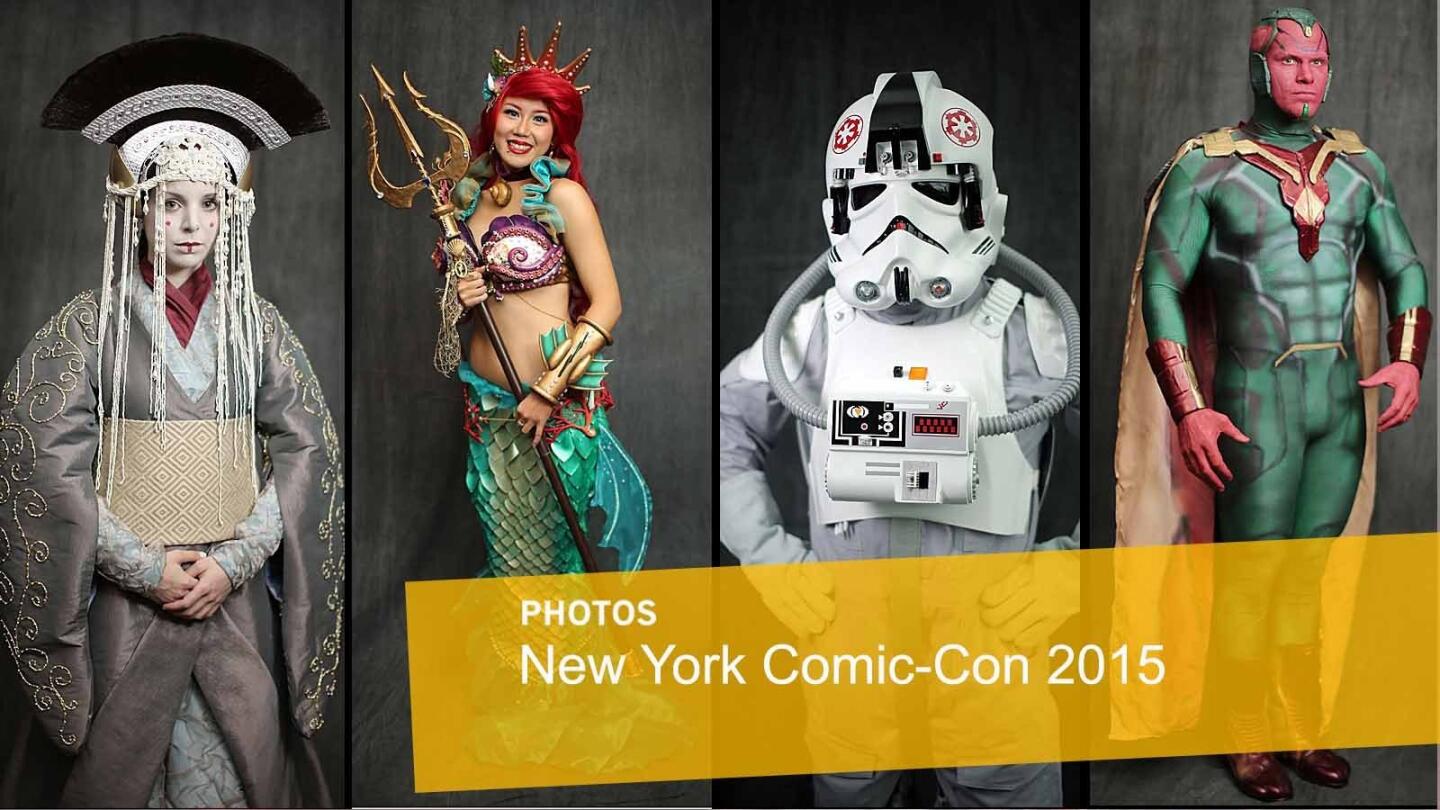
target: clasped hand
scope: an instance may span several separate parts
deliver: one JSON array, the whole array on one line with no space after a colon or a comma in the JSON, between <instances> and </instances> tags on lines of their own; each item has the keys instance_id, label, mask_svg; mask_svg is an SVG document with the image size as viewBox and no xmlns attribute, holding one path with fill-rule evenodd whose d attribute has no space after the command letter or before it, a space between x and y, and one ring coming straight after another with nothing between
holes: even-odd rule
<instances>
[{"instance_id":1,"label":"clasped hand","mask_svg":"<svg viewBox=\"0 0 1440 810\"><path fill-rule=\"evenodd\" d=\"M214 559L199 551L181 549L165 551L165 563L160 582L150 593L150 598L161 605L164 610L179 618L194 620L205 620L218 609L233 589L229 577Z\"/></svg>"}]
</instances>

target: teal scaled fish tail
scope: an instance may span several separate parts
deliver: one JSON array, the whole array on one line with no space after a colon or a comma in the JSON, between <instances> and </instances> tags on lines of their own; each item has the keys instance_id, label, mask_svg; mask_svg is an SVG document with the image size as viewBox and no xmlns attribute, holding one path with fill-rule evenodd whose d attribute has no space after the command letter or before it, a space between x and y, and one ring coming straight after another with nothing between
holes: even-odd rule
<instances>
[{"instance_id":1,"label":"teal scaled fish tail","mask_svg":"<svg viewBox=\"0 0 1440 810\"><path fill-rule=\"evenodd\" d=\"M467 487L483 528L487 559L484 576L540 575L583 572L583 562L529 435L522 433L515 418L515 400L510 393L475 374L466 364L460 365L460 378L466 383L469 403L467 469ZM555 434L550 450L566 491L583 525L589 506L606 510L606 527L597 545L619 550L621 571L639 569L649 540L652 508L649 490L636 467L610 431L606 408L595 404L588 417L582 404L567 396L557 417L568 423L589 428L570 427ZM572 389L599 388L610 360L595 359ZM562 330L542 337L548 355L566 337Z\"/></svg>"}]
</instances>

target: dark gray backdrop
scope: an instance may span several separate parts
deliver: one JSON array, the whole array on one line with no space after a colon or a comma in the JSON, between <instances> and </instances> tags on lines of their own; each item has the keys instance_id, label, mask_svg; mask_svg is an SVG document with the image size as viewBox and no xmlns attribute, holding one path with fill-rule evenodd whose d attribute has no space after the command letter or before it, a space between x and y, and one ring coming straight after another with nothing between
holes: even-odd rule
<instances>
[{"instance_id":1,"label":"dark gray backdrop","mask_svg":"<svg viewBox=\"0 0 1440 810\"><path fill-rule=\"evenodd\" d=\"M605 3L510 0L458 5L449 2L397 3L354 2L351 80L375 104L372 61L400 92L403 69L435 108L471 129L478 118L492 48L512 54L518 25L529 27L533 50L540 50L557 18L565 23L558 57L566 61L586 46L596 51L579 79L595 88L584 96L586 116L578 142L626 304L614 346L612 426L650 482L655 502L654 536L646 568L702 566L710 564L712 464L710 156L710 15L708 3L638 0ZM375 199L368 186L360 107L352 98L352 297L351 390L354 418L352 512L357 542L352 560L353 638L362 652L356 668L352 798L363 804L708 804L708 786L702 782L423 795L413 794L403 582L472 576L483 559L480 525L464 489L461 387L430 367L437 318L433 290L438 280L428 259L438 230L422 197L411 211L398 211ZM397 183L411 179L387 112L378 120L385 171ZM411 126L429 151L443 147L443 141L402 98ZM601 549L602 566L614 557Z\"/></svg>"},{"instance_id":2,"label":"dark gray backdrop","mask_svg":"<svg viewBox=\"0 0 1440 810\"><path fill-rule=\"evenodd\" d=\"M0 31L0 74L6 77L5 101L0 110L0 238L7 253L7 271L0 274L0 357L6 373L33 332L78 292L100 286L103 231L101 213L109 152L77 133L41 129L41 110L66 77L94 57L134 40L178 32L198 32L240 41L265 51L293 69L326 106L336 129L302 137L278 151L257 156L255 187L258 209L252 225L252 252L258 291L277 305L303 341L343 437L345 424L343 267L345 240L343 178L344 54L344 3L340 0L301 3L267 0L236 4L143 0L97 3L64 0L7 2ZM344 738L346 695L343 672L341 686L327 704L327 725L317 738L334 801L344 801ZM7 661L0 668L0 729L12 729L19 691ZM55 797L36 794L27 801L53 804ZM0 750L8 749L11 741L0 739Z\"/></svg>"},{"instance_id":3,"label":"dark gray backdrop","mask_svg":"<svg viewBox=\"0 0 1440 810\"><path fill-rule=\"evenodd\" d=\"M758 338L774 302L805 266L829 244L819 210L826 193L824 162L830 134L843 109L870 90L880 72L934 69L944 85L971 99L994 124L996 173L1000 189L1009 196L1005 241L1038 261L1060 281L1082 309L1082 134L1085 123L1083 5L1032 2L1005 4L927 2L887 5L822 2L759 2L729 3L727 19L716 35L717 270L716 371ZM1078 441L1064 431L1040 528L1043 537L1071 530L1079 516L1080 470ZM794 435L787 432L770 458L770 479L791 533L807 533L805 486ZM717 781L714 794L718 806L777 806L808 801L808 778ZM716 543L716 564L734 564L734 558ZM934 796L915 795L927 805Z\"/></svg>"},{"instance_id":4,"label":"dark gray backdrop","mask_svg":"<svg viewBox=\"0 0 1440 810\"><path fill-rule=\"evenodd\" d=\"M1235 0L1205 3L1151 3L1144 0L1100 0L1092 4L1091 137L1090 403L1091 538L1094 545L1113 545L1114 519L1113 457L1119 377L1132 265L1139 245L1143 193L1159 169L1185 139L1206 130L1234 124L1248 116L1252 103L1247 77L1247 47L1253 22L1278 3ZM1334 79L1317 123L1353 129L1386 162L1406 221L1431 281L1431 308L1436 297L1436 8L1429 0L1377 3L1332 1L1309 3L1329 35ZM1377 501L1372 529L1376 533L1426 531L1436 526L1436 375L1432 367L1423 381L1422 403L1408 424L1380 435Z\"/></svg>"}]
</instances>

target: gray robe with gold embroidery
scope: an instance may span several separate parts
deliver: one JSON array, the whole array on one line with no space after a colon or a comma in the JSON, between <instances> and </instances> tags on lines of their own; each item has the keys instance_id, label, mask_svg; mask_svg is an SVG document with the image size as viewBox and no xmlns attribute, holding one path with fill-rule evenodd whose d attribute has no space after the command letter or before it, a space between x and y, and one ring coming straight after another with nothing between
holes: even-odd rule
<instances>
[{"instance_id":1,"label":"gray robe with gold embroidery","mask_svg":"<svg viewBox=\"0 0 1440 810\"><path fill-rule=\"evenodd\" d=\"M187 691L194 685L224 739L250 806L328 803L309 738L323 725L322 707L338 678L343 588L343 487L338 436L302 347L273 305L261 302L262 375L255 401L256 428L265 445L284 527L280 553L271 561L282 602L275 604L262 575L239 584L215 615L197 622L175 619L147 598L96 575L98 511L93 470L98 443L96 359L100 346L97 292L78 295L35 335L0 393L0 638L17 671L23 694L4 697L25 702L47 738L74 757L61 800L68 805L140 806L147 803L166 758ZM136 310L130 338L125 416L134 419L148 413L150 338ZM172 379L165 416L171 421L215 418L214 386L192 401ZM14 745L5 778L37 778L15 764L27 746ZM111 336L106 336L104 375L115 369ZM15 739L36 742L41 735L21 733Z\"/></svg>"}]
</instances>

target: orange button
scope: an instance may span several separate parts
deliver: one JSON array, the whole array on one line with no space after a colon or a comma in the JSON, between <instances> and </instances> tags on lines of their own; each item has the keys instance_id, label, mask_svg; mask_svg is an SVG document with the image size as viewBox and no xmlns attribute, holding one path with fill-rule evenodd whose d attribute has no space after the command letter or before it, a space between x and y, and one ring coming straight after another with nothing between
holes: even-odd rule
<instances>
[{"instance_id":1,"label":"orange button","mask_svg":"<svg viewBox=\"0 0 1440 810\"><path fill-rule=\"evenodd\" d=\"M909 368L909 374L908 378L912 380L923 380L927 379L928 373L928 367L918 366Z\"/></svg>"}]
</instances>

